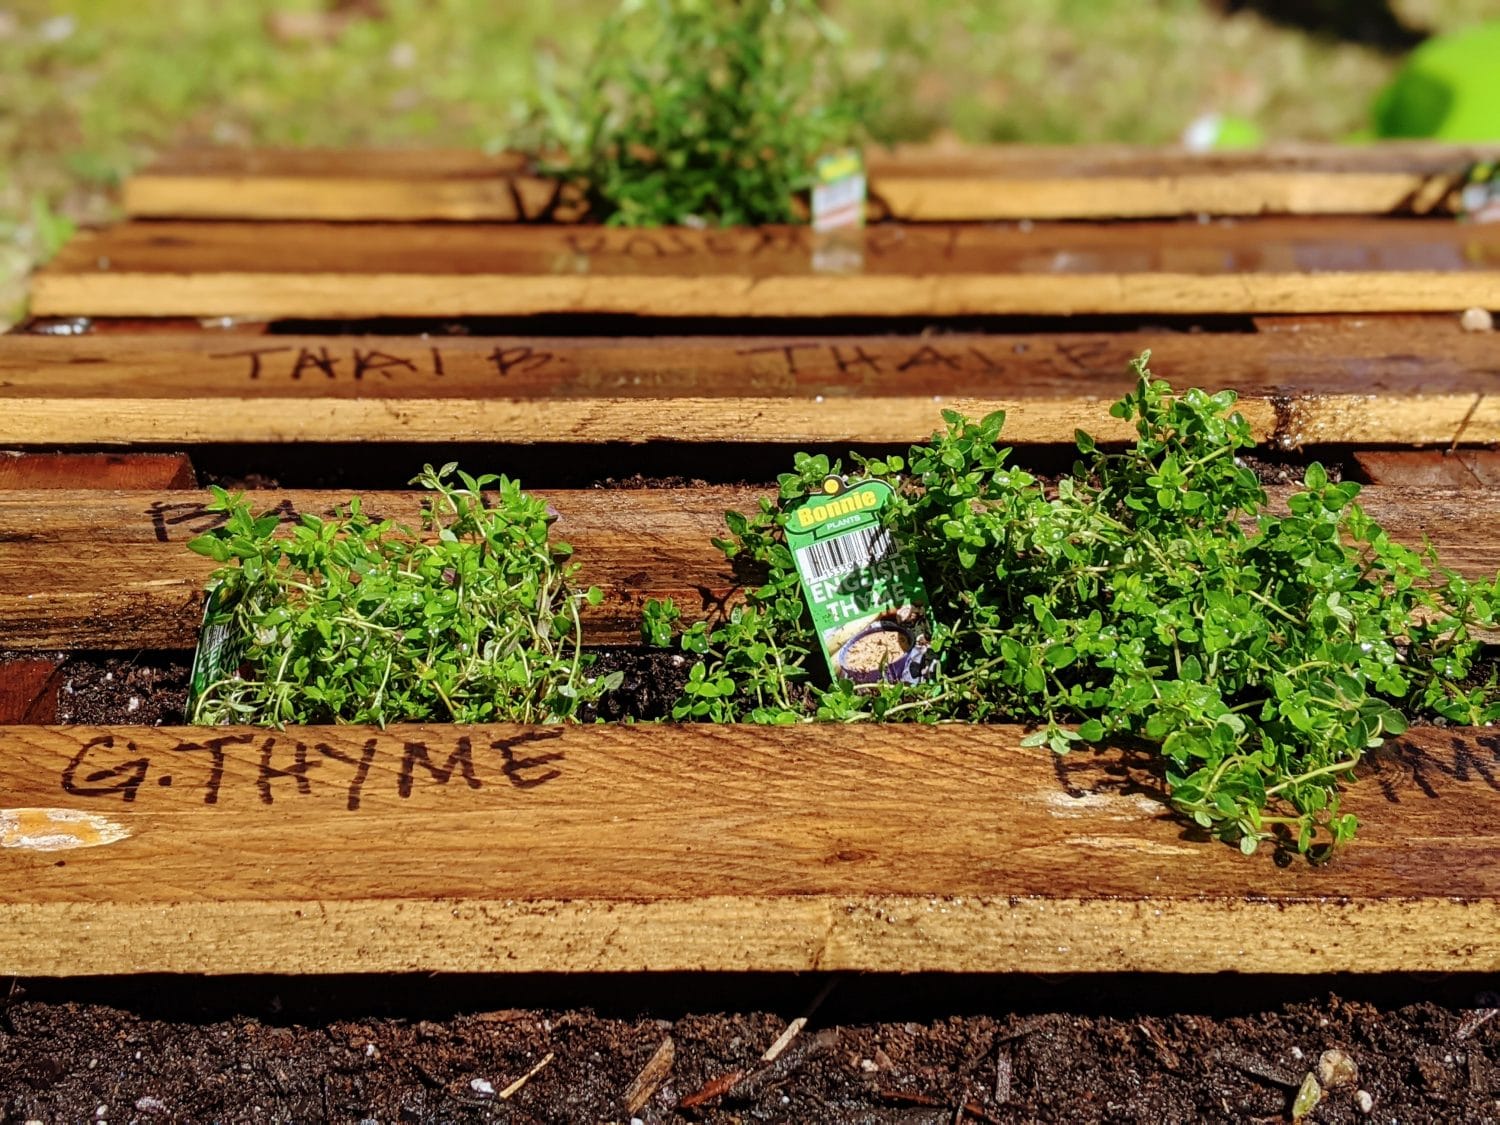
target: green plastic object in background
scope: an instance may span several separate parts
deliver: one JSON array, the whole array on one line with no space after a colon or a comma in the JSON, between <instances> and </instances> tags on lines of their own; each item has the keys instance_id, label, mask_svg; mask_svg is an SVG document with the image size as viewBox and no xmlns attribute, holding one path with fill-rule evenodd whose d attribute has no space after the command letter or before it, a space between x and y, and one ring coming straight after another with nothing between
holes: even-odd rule
<instances>
[{"instance_id":1,"label":"green plastic object in background","mask_svg":"<svg viewBox=\"0 0 1500 1125\"><path fill-rule=\"evenodd\" d=\"M1412 52L1392 83L1378 96L1374 108L1375 135L1389 138L1432 138L1453 141L1500 141L1500 21L1428 40Z\"/></svg>"}]
</instances>

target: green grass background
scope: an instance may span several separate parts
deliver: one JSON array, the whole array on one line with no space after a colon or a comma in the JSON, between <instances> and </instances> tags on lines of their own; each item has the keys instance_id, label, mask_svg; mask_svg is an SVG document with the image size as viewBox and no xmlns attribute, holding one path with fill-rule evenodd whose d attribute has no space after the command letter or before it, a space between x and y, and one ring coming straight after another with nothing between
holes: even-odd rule
<instances>
[{"instance_id":1,"label":"green grass background","mask_svg":"<svg viewBox=\"0 0 1500 1125\"><path fill-rule=\"evenodd\" d=\"M539 67L566 74L587 49L593 23L614 0L559 0L548 5L471 0L365 0L335 36L276 34L276 14L323 12L314 0L0 0L0 326L20 312L26 274L79 223L108 220L119 180L164 145L192 141L234 144L475 146L495 151L522 140ZM878 130L908 140L949 133L968 141L1169 143L1198 114L1218 112L1250 119L1271 139L1338 139L1368 126L1370 102L1400 61L1364 47L1319 39L1243 12L1226 18L1199 0L906 0L828 0L827 9L850 31L852 66L878 73L887 96ZM1396 0L1392 7L1410 24L1443 32L1471 25L1495 13L1495 0Z\"/></svg>"}]
</instances>

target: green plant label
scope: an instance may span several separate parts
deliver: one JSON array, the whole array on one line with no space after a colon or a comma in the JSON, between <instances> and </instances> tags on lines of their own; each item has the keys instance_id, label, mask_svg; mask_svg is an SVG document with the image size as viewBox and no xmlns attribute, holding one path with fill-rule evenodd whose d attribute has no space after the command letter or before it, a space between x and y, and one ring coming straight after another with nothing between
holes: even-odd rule
<instances>
[{"instance_id":1,"label":"green plant label","mask_svg":"<svg viewBox=\"0 0 1500 1125\"><path fill-rule=\"evenodd\" d=\"M823 491L787 512L786 535L825 659L833 676L862 684L885 682L917 683L933 673L936 664L929 646L928 597L913 558L881 524L880 513L893 492L884 482L868 481L849 486L838 476L827 477Z\"/></svg>"},{"instance_id":2,"label":"green plant label","mask_svg":"<svg viewBox=\"0 0 1500 1125\"><path fill-rule=\"evenodd\" d=\"M221 584L216 581L209 586L197 645L192 664L184 717L187 722L193 723L198 702L207 688L233 674L239 667L241 656L241 645L237 643L231 618L224 610L220 600Z\"/></svg>"},{"instance_id":3,"label":"green plant label","mask_svg":"<svg viewBox=\"0 0 1500 1125\"><path fill-rule=\"evenodd\" d=\"M841 150L817 161L811 200L811 222L816 233L850 229L858 230L864 226L866 195L866 180L862 159L857 150Z\"/></svg>"},{"instance_id":4,"label":"green plant label","mask_svg":"<svg viewBox=\"0 0 1500 1125\"><path fill-rule=\"evenodd\" d=\"M1475 164L1469 171L1466 184L1461 191L1461 215L1471 221L1480 222L1500 222L1500 164L1489 162L1481 162Z\"/></svg>"}]
</instances>

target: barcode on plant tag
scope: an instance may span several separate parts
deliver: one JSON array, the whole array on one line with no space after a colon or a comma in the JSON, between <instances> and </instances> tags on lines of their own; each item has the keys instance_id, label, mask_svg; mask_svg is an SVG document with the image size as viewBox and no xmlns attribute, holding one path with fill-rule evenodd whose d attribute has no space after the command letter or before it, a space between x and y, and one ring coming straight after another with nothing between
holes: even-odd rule
<instances>
[{"instance_id":1,"label":"barcode on plant tag","mask_svg":"<svg viewBox=\"0 0 1500 1125\"><path fill-rule=\"evenodd\" d=\"M878 527L869 527L801 547L797 551L798 566L806 581L820 581L846 574L854 570L886 559L894 553L894 543L888 530Z\"/></svg>"}]
</instances>

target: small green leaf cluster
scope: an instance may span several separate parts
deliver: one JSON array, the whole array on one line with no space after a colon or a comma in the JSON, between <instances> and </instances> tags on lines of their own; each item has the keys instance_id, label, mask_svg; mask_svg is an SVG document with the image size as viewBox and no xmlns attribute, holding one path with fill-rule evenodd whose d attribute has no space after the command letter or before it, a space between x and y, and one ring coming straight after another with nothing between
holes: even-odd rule
<instances>
[{"instance_id":1,"label":"small green leaf cluster","mask_svg":"<svg viewBox=\"0 0 1500 1125\"><path fill-rule=\"evenodd\" d=\"M860 142L873 86L848 81L839 63L843 34L812 0L656 0L624 3L601 27L595 52L575 88L565 96L544 81L540 94L546 121L543 150L560 150L564 158L544 170L576 186L587 200L591 214L613 225L650 226L690 224L751 225L795 221L795 195L811 186L815 160L828 151Z\"/></svg>"},{"instance_id":2,"label":"small green leaf cluster","mask_svg":"<svg viewBox=\"0 0 1500 1125\"><path fill-rule=\"evenodd\" d=\"M600 601L600 590L574 591L570 546L549 540L550 516L546 504L503 476L469 476L450 464L436 471L429 464L413 482L430 491L419 532L369 514L357 496L331 520L304 513L289 536L278 536L278 514L254 515L244 496L215 488L210 510L225 514L225 524L187 545L217 562L218 620L229 623L241 657L240 668L207 685L190 718L198 723L388 723L425 720L551 722L566 720L618 683L618 677L589 678L590 657L581 652L580 604Z\"/></svg>"},{"instance_id":3,"label":"small green leaf cluster","mask_svg":"<svg viewBox=\"0 0 1500 1125\"><path fill-rule=\"evenodd\" d=\"M1152 378L1143 355L1135 364L1136 386L1110 413L1135 423L1136 441L1124 451L1108 452L1078 432L1079 461L1052 486L1013 466L998 442L1004 419L998 412L978 422L944 411L945 428L904 458L852 458L854 474L887 480L897 491L882 517L918 562L932 601L931 641L941 673L929 684L862 688L826 677L784 534L785 514L843 465L803 453L753 514L727 513L728 537L716 542L748 582L746 601L714 627L701 622L681 635L683 648L701 657L673 714L680 719L759 722L907 720L1020 721L1039 728L1025 742L1057 750L1124 737L1152 744L1160 754L1172 803L1185 817L1249 852L1268 839L1303 852L1351 837L1356 820L1340 811L1339 787L1369 748L1404 730L1411 714L1481 724L1500 716L1495 677L1473 684L1482 646L1475 632L1495 627L1499 581L1470 581L1439 566L1434 552L1397 545L1357 504L1358 484L1332 482L1321 464L1310 465L1284 516L1269 514L1258 478L1236 455L1254 441L1231 392L1174 394Z\"/></svg>"}]
</instances>

